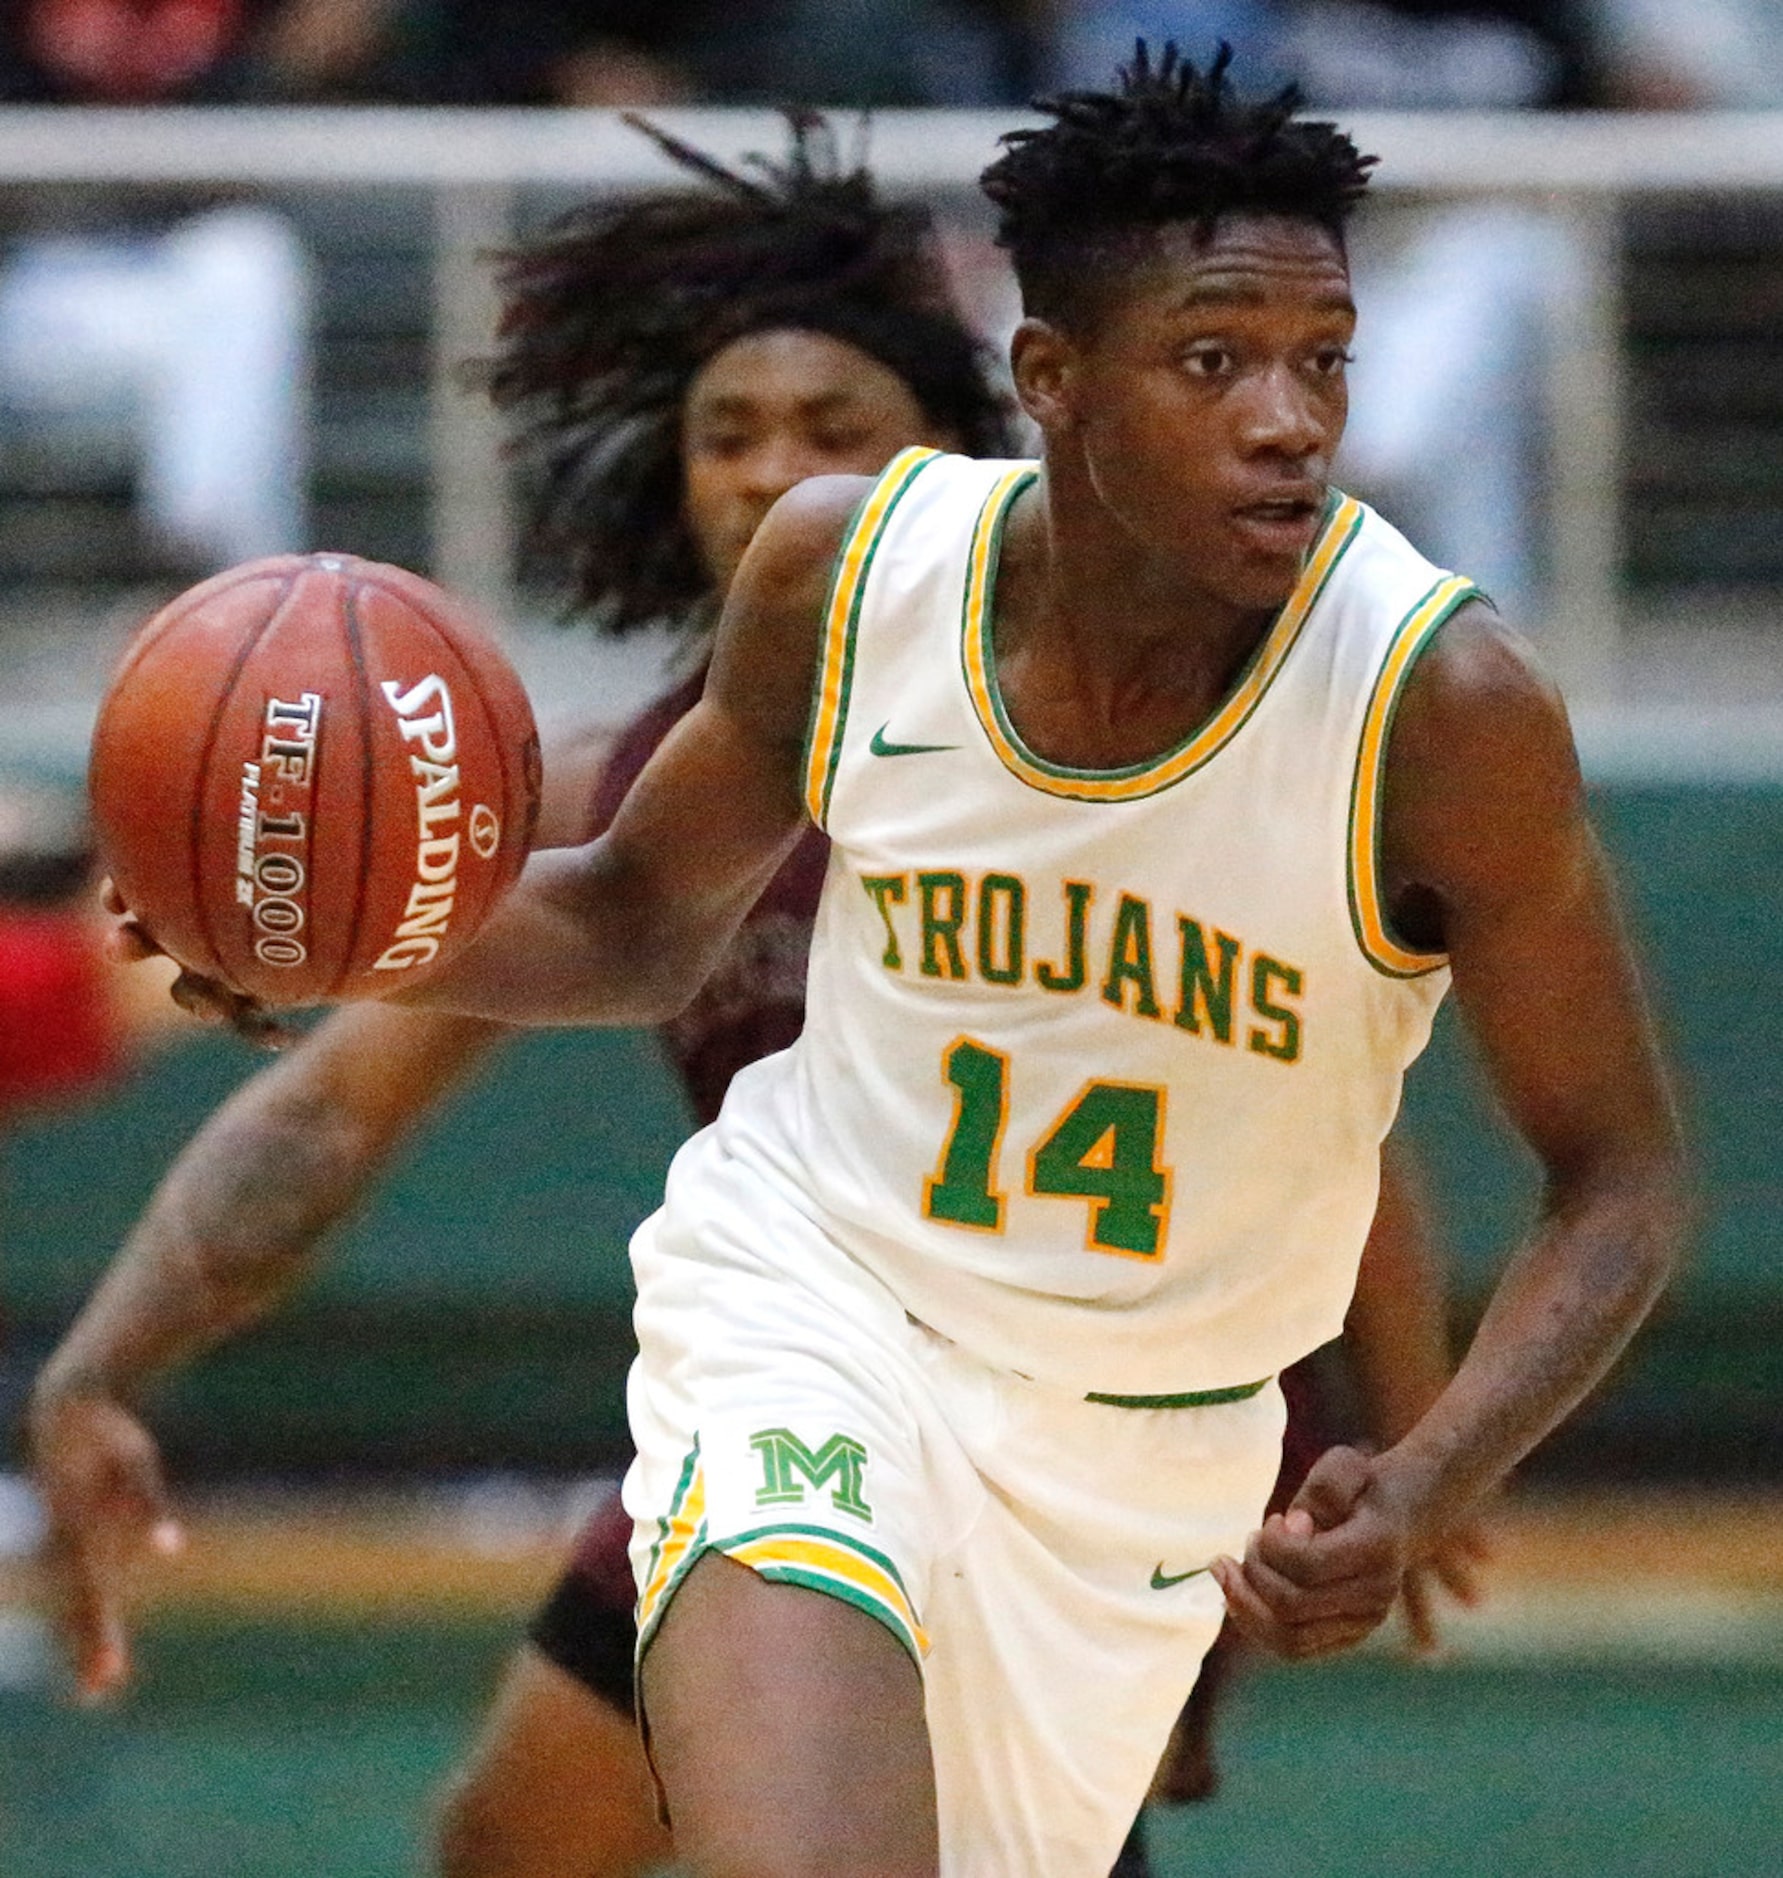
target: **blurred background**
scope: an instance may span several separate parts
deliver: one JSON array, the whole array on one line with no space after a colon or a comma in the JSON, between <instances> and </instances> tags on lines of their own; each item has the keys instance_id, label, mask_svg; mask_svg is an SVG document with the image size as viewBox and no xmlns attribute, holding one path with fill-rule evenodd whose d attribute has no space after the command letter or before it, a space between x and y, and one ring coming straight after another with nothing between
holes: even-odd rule
<instances>
[{"instance_id":1,"label":"blurred background","mask_svg":"<svg viewBox=\"0 0 1783 1878\"><path fill-rule=\"evenodd\" d=\"M565 626L516 545L525 496L458 364L487 345L494 297L483 256L578 199L665 181L662 160L612 114L633 105L728 157L780 147L769 103L872 107L872 158L887 187L938 205L959 287L995 342L1015 312L972 180L1035 91L1105 80L1138 31L1202 54L1227 36L1252 78L1293 74L1383 159L1353 250L1363 320L1342 481L1494 594L1560 673L1690 1107L1706 1201L1695 1258L1612 1382L1531 1461L1502 1509L1489 1603L1452 1623L1443 1660L1411 1668L1389 1643L1336 1666L1251 1673L1232 1699L1219 1800L1157 1817L1151 1842L1164 1873L1774 1875L1783 1861L1783 245L1783 11L1768 0L1463 0L10 0L0 34L0 1419L14 1431L29 1381L183 1140L256 1060L238 1044L197 1035L96 964L80 781L93 710L119 648L154 605L207 572L263 552L321 546L407 564L473 595L499 623L547 724L597 705L617 725L663 684L663 646ZM296 1309L196 1367L154 1405L194 1543L149 1589L143 1685L115 1714L69 1710L32 1581L39 1516L22 1480L0 1473L0 1867L10 1878L393 1873L416 1869L420 1814L591 1489L622 1453L629 1286L623 1248L690 1120L652 1038L540 1036L511 1049L427 1131ZM1411 1077L1408 1120L1427 1157L1463 1335L1535 1194L1448 1025Z\"/></svg>"}]
</instances>

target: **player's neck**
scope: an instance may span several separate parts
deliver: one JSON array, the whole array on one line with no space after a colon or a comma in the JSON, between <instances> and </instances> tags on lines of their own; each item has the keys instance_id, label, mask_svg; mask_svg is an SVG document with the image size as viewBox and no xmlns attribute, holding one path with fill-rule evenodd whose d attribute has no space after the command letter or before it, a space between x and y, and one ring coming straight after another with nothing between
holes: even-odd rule
<instances>
[{"instance_id":1,"label":"player's neck","mask_svg":"<svg viewBox=\"0 0 1783 1878\"><path fill-rule=\"evenodd\" d=\"M1076 470L1052 465L1010 515L993 599L994 644L1005 699L1018 717L1050 715L1050 702L1072 699L1070 715L1113 764L1151 753L1151 743L1166 749L1214 711L1272 623L1272 612L1240 608L1205 590L1184 556L1150 552L1115 524L1088 490L1075 490Z\"/></svg>"}]
</instances>

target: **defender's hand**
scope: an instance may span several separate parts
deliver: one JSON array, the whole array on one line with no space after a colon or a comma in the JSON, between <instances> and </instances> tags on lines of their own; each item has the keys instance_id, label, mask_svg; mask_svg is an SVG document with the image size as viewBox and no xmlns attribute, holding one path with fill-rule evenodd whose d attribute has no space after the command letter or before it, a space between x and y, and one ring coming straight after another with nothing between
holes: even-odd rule
<instances>
[{"instance_id":1,"label":"defender's hand","mask_svg":"<svg viewBox=\"0 0 1783 1878\"><path fill-rule=\"evenodd\" d=\"M293 1041L295 1033L270 1014L263 1005L221 983L183 968L169 990L176 1005L202 1023L231 1028L243 1039L261 1048L277 1051ZM130 912L115 884L108 878L101 885L101 899L115 923L105 937L105 954L115 963L130 965L165 955L145 926Z\"/></svg>"},{"instance_id":2,"label":"defender's hand","mask_svg":"<svg viewBox=\"0 0 1783 1878\"><path fill-rule=\"evenodd\" d=\"M168 1500L157 1446L145 1427L120 1404L99 1395L52 1396L34 1402L28 1422L32 1470L49 1516L48 1560L60 1626L80 1702L97 1704L118 1694L130 1678L131 1664L126 1616L130 1591L146 1558L178 1554L185 1538Z\"/></svg>"},{"instance_id":3,"label":"defender's hand","mask_svg":"<svg viewBox=\"0 0 1783 1878\"><path fill-rule=\"evenodd\" d=\"M1234 1625L1249 1641L1287 1658L1308 1659L1352 1647L1378 1627L1392 1609L1416 1550L1410 1511L1396 1503L1378 1459L1341 1446L1324 1453L1284 1514L1271 1514L1248 1542L1243 1564L1225 1557L1212 1566Z\"/></svg>"}]
</instances>

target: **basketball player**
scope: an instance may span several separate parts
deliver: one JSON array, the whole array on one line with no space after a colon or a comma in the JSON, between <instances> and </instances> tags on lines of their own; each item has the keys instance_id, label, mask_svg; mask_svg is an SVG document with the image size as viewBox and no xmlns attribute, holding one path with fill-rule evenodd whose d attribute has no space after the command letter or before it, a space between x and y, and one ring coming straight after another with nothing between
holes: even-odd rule
<instances>
[{"instance_id":1,"label":"basketball player","mask_svg":"<svg viewBox=\"0 0 1783 1878\"><path fill-rule=\"evenodd\" d=\"M541 546L571 572L579 604L612 632L667 615L698 639L766 506L804 473L878 468L901 446L927 436L991 454L1005 444L998 400L983 381L969 334L935 286L941 272L922 217L880 206L864 173L840 174L822 130L801 122L784 169L743 180L662 139L704 186L573 214L507 266L507 343L487 376L498 401L522 414L546 473ZM315 1266L318 1243L420 1117L473 1069L504 1028L468 1019L371 1007L338 1014L228 1103L170 1174L103 1291L41 1378L32 1415L38 1473L58 1523L79 1686L99 1698L128 1675L120 1583L153 1531L173 1535L152 1438L128 1405L173 1364L273 1309ZM444 1811L440 1860L447 1873L577 1878L639 1871L667 1855L633 1726L631 1524L616 1498L593 1516L505 1679L487 1728ZM804 965L826 846L814 830L781 870L711 983L664 1035L697 1117L711 1122L736 1068L793 1041L802 1019ZM643 762L701 691L697 669L625 730L611 749L580 733L552 753L544 840L572 842L605 825ZM1421 1402L1443 1379L1420 1233L1384 1229L1371 1254L1372 1294L1387 1311L1412 1288L1416 1336L1361 1333L1374 1420L1389 1434L1404 1394ZM1118 1870L1135 1878L1146 1869L1137 1834ZM627 448L606 448L627 422L635 427Z\"/></svg>"},{"instance_id":2,"label":"basketball player","mask_svg":"<svg viewBox=\"0 0 1783 1878\"><path fill-rule=\"evenodd\" d=\"M706 688L593 844L539 856L462 960L411 997L525 1022L658 1022L685 1005L809 820L832 839L799 1042L736 1076L718 1121L682 1149L634 1248L641 1353L630 1386L641 1709L683 1863L697 1875L1088 1878L1107 1870L1223 1611L1251 1638L1297 1659L1351 1646L1382 1622L1410 1564L1581 1399L1634 1331L1674 1265L1684 1212L1677 1131L1557 698L1486 603L1330 484L1353 322L1342 230L1370 166L1335 127L1294 121L1292 97L1252 104L1171 55L1136 61L1114 93L1066 95L986 173L1027 306L1011 353L1019 396L1044 436L1038 465L905 452L876 480L816 479L788 493L760 527L731 586ZM1380 1142L1450 979L1498 1096L1544 1170L1544 1205L1451 1385L1392 1449L1325 1453L1285 1512L1259 1522L1282 1437L1278 1371L1339 1329L1376 1196Z\"/></svg>"},{"instance_id":3,"label":"basketball player","mask_svg":"<svg viewBox=\"0 0 1783 1878\"><path fill-rule=\"evenodd\" d=\"M119 1510L93 1487L137 1453L153 1464L147 1434L108 1396L124 1386L134 1395L152 1370L273 1306L306 1268L305 1254L428 1100L449 1086L496 1031L437 1018L368 1010L341 1015L235 1100L183 1158L120 1265L135 1281L114 1280L47 1374L38 1396L39 1466L64 1518L76 1585L105 1575L94 1558L118 1537ZM494 385L510 402L559 401L543 425L561 484L578 499L553 517L553 545L580 563L583 599L626 621L690 601L685 584L640 595L641 569L621 557L670 535L628 492L646 479L664 510L675 497L656 460L604 455L602 477L577 474L606 427L640 402L637 386L601 364L623 356L635 322L659 346L678 318L691 326L678 349L694 386L683 429L685 502L706 569L722 586L773 487L733 475L755 513L707 509L707 497L726 486L710 459L738 447L762 401L740 396L721 368L746 361L759 382L761 361L725 335L755 315L731 312L714 333L697 310L713 291L771 293L778 318L802 314L781 275L815 230L816 191L802 219L788 204L718 177L726 197L582 218L513 269L510 349ZM623 1550L630 1522L597 1514L506 1683L489 1732L447 1815L445 1861L449 1871L602 1872L636 1869L662 1850L647 1795L630 1768L631 1587ZM699 1114L709 1121L733 1069L795 1036L801 1014L802 954L822 865L822 841L808 837L756 913L752 938L669 1036ZM1385 1203L1358 1300L1358 1345L1377 1433L1389 1439L1408 1425L1443 1380L1437 1311L1416 1228ZM593 814L601 826L651 749L699 693L690 680L633 726L607 766ZM273 1166L293 1218L282 1250L248 1201ZM76 1635L77 1656L88 1674L123 1673L122 1636ZM933 395L926 402L984 448L992 421L988 408ZM115 1625L115 1592L103 1582L87 1584L88 1616ZM747 961L779 957L779 973L737 982ZM816 343L802 320L773 343ZM1452 1584L1466 1561L1459 1551L1439 1563ZM1118 1869L1143 1870L1137 1839ZM702 451L709 412L725 416ZM752 452L758 475L771 433ZM193 1288L195 1264L214 1282ZM898 325L897 297L880 303Z\"/></svg>"}]
</instances>

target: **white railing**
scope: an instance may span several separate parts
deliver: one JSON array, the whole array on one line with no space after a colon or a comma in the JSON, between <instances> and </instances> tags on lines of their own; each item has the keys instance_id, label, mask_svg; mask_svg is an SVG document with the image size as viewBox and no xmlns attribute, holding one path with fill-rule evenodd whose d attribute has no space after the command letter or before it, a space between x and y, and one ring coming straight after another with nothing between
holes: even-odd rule
<instances>
[{"instance_id":1,"label":"white railing","mask_svg":"<svg viewBox=\"0 0 1783 1878\"><path fill-rule=\"evenodd\" d=\"M234 184L275 190L404 185L432 192L434 238L432 524L437 575L499 607L510 529L491 416L455 389L451 364L484 346L494 307L481 255L507 238L519 189L544 185L621 189L662 181L670 172L662 158L608 113L359 109L87 110L0 109L0 185ZM1584 273L1585 293L1547 387L1552 436L1550 656L1576 696L1605 696L1618 665L1622 425L1620 211L1630 199L1663 193L1783 191L1783 114L1530 116L1345 114L1361 145L1381 155L1380 192L1447 197L1514 196L1563 220ZM889 187L931 193L967 192L1014 116L989 112L883 113L874 120L873 165ZM727 158L779 147L779 132L768 112L666 111L656 120Z\"/></svg>"}]
</instances>

